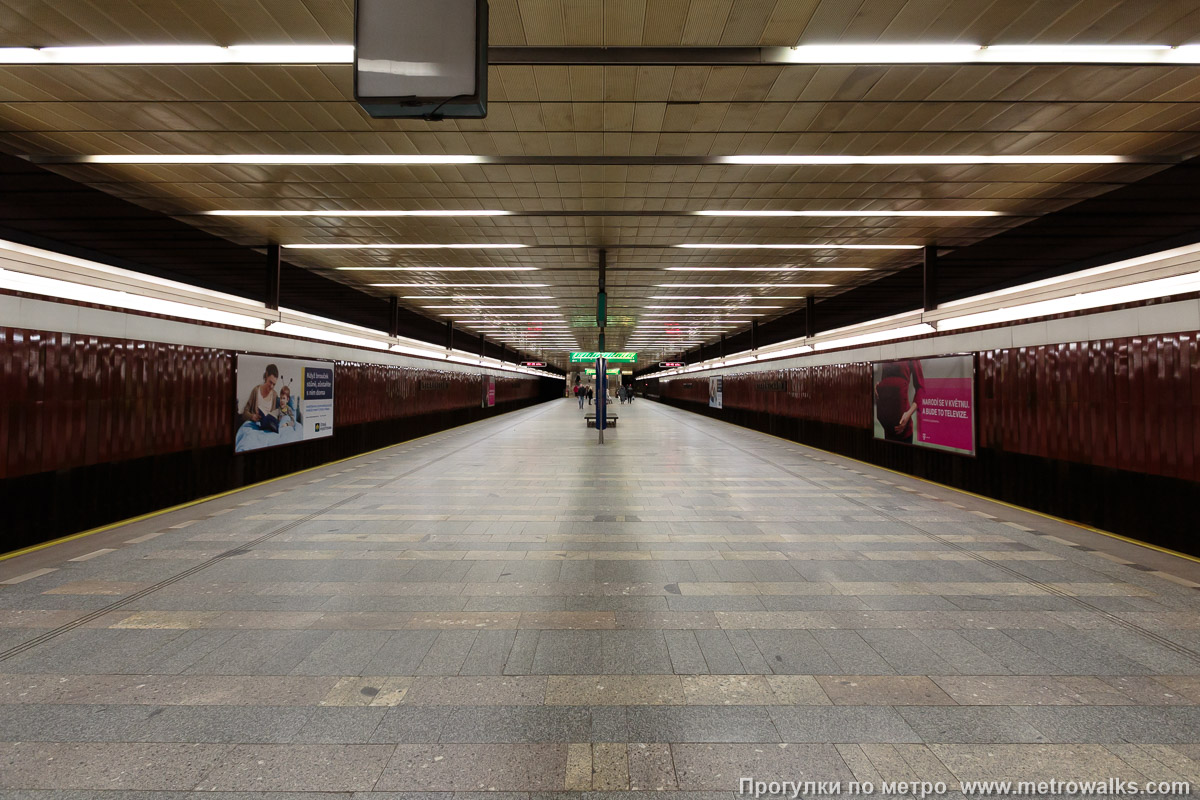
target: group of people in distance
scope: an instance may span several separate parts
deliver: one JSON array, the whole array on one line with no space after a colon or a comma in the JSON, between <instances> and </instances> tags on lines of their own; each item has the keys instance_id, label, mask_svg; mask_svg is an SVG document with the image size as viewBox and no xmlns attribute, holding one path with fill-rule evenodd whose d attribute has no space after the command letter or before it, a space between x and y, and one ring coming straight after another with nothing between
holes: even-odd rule
<instances>
[{"instance_id":1,"label":"group of people in distance","mask_svg":"<svg viewBox=\"0 0 1200 800\"><path fill-rule=\"evenodd\" d=\"M594 398L594 389L590 386L578 382L574 385L573 394L577 399L579 408L583 409L585 399L590 406ZM621 404L627 402L632 402L634 395L634 387L619 384L617 388L617 396Z\"/></svg>"}]
</instances>

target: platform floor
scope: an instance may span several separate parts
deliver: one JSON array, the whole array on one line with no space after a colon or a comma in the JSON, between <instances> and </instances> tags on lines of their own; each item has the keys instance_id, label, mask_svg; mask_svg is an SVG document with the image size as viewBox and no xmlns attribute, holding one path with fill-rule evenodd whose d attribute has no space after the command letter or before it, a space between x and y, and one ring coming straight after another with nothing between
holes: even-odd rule
<instances>
[{"instance_id":1,"label":"platform floor","mask_svg":"<svg viewBox=\"0 0 1200 800\"><path fill-rule=\"evenodd\" d=\"M600 448L572 399L544 404L0 562L0 797L28 800L93 798L413 798L427 792L563 793L651 790L693 800L732 797L742 779L832 781L873 781L944 781L955 798L961 781L992 779L1200 780L1200 595L1195 564L639 398Z\"/></svg>"}]
</instances>

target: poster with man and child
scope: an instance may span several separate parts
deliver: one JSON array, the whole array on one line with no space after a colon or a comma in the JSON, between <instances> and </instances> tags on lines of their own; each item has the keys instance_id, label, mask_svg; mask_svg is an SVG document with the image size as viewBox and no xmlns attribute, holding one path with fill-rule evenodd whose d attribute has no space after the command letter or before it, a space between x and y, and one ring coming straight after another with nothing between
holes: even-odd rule
<instances>
[{"instance_id":1,"label":"poster with man and child","mask_svg":"<svg viewBox=\"0 0 1200 800\"><path fill-rule=\"evenodd\" d=\"M334 366L332 362L312 361L246 354L238 354L236 370L237 407L237 426L235 436L235 452L244 452L333 435L334 401Z\"/></svg>"}]
</instances>

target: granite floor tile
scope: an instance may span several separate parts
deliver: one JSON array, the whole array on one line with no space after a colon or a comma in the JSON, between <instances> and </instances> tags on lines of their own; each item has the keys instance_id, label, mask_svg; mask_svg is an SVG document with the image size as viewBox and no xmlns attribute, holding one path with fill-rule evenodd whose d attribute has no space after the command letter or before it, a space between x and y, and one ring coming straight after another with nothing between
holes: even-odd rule
<instances>
[{"instance_id":1,"label":"granite floor tile","mask_svg":"<svg viewBox=\"0 0 1200 800\"><path fill-rule=\"evenodd\" d=\"M956 495L803 447L657 404L621 407L622 426L598 449L570 403L542 405L432 436L190 508L170 523L114 532L70 555L109 552L42 572L19 557L0 566L0 650L31 644L0 662L0 796L22 800L627 800L651 790L662 800L736 800L741 777L784 780L935 780L1133 776L1200 781L1200 658L1200 597L1193 589L1067 543L1087 534L978 499ZM182 578L180 573L230 549L245 549ZM150 588L154 591L106 612L108 605Z\"/></svg>"},{"instance_id":2,"label":"granite floor tile","mask_svg":"<svg viewBox=\"0 0 1200 800\"><path fill-rule=\"evenodd\" d=\"M782 740L766 709L746 706L654 706L648 705L628 708L629 737L634 741L667 743L684 742L778 742Z\"/></svg>"},{"instance_id":3,"label":"granite floor tile","mask_svg":"<svg viewBox=\"0 0 1200 800\"><path fill-rule=\"evenodd\" d=\"M837 705L861 705L866 706L879 705L902 706L933 705L956 705L955 701L926 676L864 676L842 675L838 676L817 676L817 680L828 697Z\"/></svg>"},{"instance_id":4,"label":"granite floor tile","mask_svg":"<svg viewBox=\"0 0 1200 800\"><path fill-rule=\"evenodd\" d=\"M203 777L197 787L209 791L262 791L273 792L366 791L374 786L392 755L393 747L385 745L242 745L231 747L222 756L219 764Z\"/></svg>"},{"instance_id":5,"label":"granite floor tile","mask_svg":"<svg viewBox=\"0 0 1200 800\"><path fill-rule=\"evenodd\" d=\"M927 743L990 744L1015 743L1038 743L1050 741L1017 708L1002 706L977 706L955 707L933 706L909 706L896 709L913 730Z\"/></svg>"},{"instance_id":6,"label":"granite floor tile","mask_svg":"<svg viewBox=\"0 0 1200 800\"><path fill-rule=\"evenodd\" d=\"M920 742L921 738L894 709L884 706L821 706L795 707L771 706L766 709L779 732L782 742L822 742L845 743L878 742Z\"/></svg>"},{"instance_id":7,"label":"granite floor tile","mask_svg":"<svg viewBox=\"0 0 1200 800\"><path fill-rule=\"evenodd\" d=\"M559 791L566 788L567 744L498 744L410 745L402 744L397 746L383 773L373 787L377 791Z\"/></svg>"}]
</instances>

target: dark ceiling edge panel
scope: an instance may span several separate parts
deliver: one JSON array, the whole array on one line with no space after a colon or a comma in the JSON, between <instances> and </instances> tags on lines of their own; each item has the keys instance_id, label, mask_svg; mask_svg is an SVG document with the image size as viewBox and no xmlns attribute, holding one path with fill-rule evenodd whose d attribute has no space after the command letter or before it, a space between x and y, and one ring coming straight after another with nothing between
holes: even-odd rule
<instances>
[{"instance_id":1,"label":"dark ceiling edge panel","mask_svg":"<svg viewBox=\"0 0 1200 800\"><path fill-rule=\"evenodd\" d=\"M1008 230L976 244L939 254L939 285L955 287L939 294L938 301L944 303L1200 242L1200 156L1143 179ZM815 303L817 333L923 308L923 266L918 260L877 280ZM1061 235L1093 217L1122 215L1124 207L1130 209L1127 221L1144 219L1135 213L1145 201L1173 202L1175 235L1161 238L1161 225L1145 225L1153 234L1133 225L1108 237L1079 238ZM805 335L807 309L801 309L758 326L755 337L759 348ZM664 360L683 360L692 363L717 356L719 344L708 343L679 353L664 355ZM724 350L728 354L750 350L750 332L747 327L725 337ZM1060 244L1057 254L1045 255L1046 243ZM1105 249L1114 239L1127 243L1120 249ZM658 369L647 367L636 374Z\"/></svg>"},{"instance_id":2,"label":"dark ceiling edge panel","mask_svg":"<svg viewBox=\"0 0 1200 800\"><path fill-rule=\"evenodd\" d=\"M120 216L97 219L65 215L49 218L15 220L11 209L19 207L22 190L11 192L0 191L0 239L225 294L257 301L265 298L266 258L259 248L241 246L170 217L107 194L13 156L0 154L0 179L17 174L42 186L42 192L71 195L86 210L120 211ZM281 305L301 312L382 331L388 330L389 302L286 261L282 266ZM116 243L128 252L144 251L145 239L138 233L149 228L160 241L164 232L174 234L178 252L161 250L162 263L154 263L87 246L79 241L45 235L46 230L73 228L72 235ZM399 335L438 346L445 346L445 328L441 322L402 307L398 309ZM497 359L507 356L513 361L540 360L522 351L503 348L498 344L485 339L483 355ZM480 353L480 337L459 329L455 331L456 348L471 353ZM37 223L38 232L11 227L15 221ZM203 253L203 261L196 259L197 250ZM93 226L107 224L101 232Z\"/></svg>"}]
</instances>

